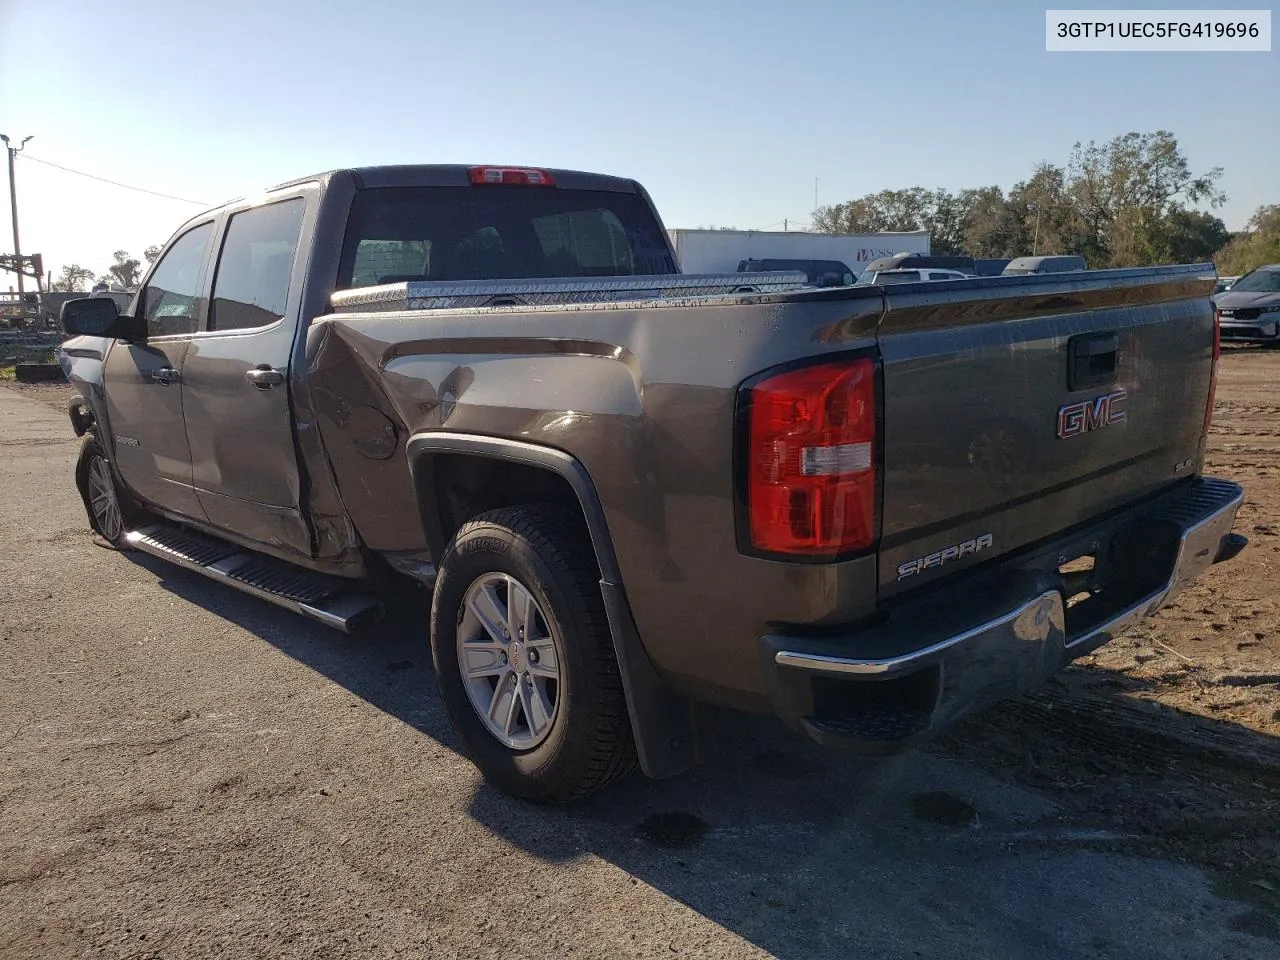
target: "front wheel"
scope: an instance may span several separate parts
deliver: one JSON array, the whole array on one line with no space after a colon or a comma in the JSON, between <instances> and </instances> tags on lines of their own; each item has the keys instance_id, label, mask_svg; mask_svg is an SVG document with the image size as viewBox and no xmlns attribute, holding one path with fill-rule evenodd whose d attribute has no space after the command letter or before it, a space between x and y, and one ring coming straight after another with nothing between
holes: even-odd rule
<instances>
[{"instance_id":1,"label":"front wheel","mask_svg":"<svg viewBox=\"0 0 1280 960\"><path fill-rule=\"evenodd\" d=\"M502 508L478 516L461 527L442 557L435 585L431 617L431 649L439 687L453 725L473 761L489 781L511 794L536 801L563 802L576 799L628 773L637 761L623 691L602 600L594 554L580 522L571 512L548 506Z\"/></svg>"},{"instance_id":2,"label":"front wheel","mask_svg":"<svg viewBox=\"0 0 1280 960\"><path fill-rule=\"evenodd\" d=\"M76 479L92 528L112 545L120 546L128 530L127 525L134 517L131 501L118 489L106 452L96 437L90 434L85 436L76 470Z\"/></svg>"}]
</instances>

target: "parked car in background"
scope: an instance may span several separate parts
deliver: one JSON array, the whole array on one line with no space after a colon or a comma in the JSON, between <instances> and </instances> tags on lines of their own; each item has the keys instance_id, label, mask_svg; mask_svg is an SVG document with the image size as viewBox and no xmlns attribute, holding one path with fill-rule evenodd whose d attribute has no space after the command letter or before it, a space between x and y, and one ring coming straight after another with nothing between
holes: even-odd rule
<instances>
[{"instance_id":1,"label":"parked car in background","mask_svg":"<svg viewBox=\"0 0 1280 960\"><path fill-rule=\"evenodd\" d=\"M853 285L856 275L844 262L837 260L786 259L769 258L771 259L745 259L739 262L737 268L737 272L761 272L800 271L804 273L811 284L824 287Z\"/></svg>"},{"instance_id":2,"label":"parked car in background","mask_svg":"<svg viewBox=\"0 0 1280 960\"><path fill-rule=\"evenodd\" d=\"M1241 278L1237 276L1222 277L1221 275L1218 279L1214 289L1214 294L1222 293L1231 288L1236 281Z\"/></svg>"},{"instance_id":3,"label":"parked car in background","mask_svg":"<svg viewBox=\"0 0 1280 960\"><path fill-rule=\"evenodd\" d=\"M1213 298L1215 305L1220 312L1221 337L1223 341L1260 343L1268 346L1280 343L1280 264L1270 264L1258 268L1240 277L1224 292L1216 294Z\"/></svg>"},{"instance_id":4,"label":"parked car in background","mask_svg":"<svg viewBox=\"0 0 1280 960\"><path fill-rule=\"evenodd\" d=\"M1050 256L1031 256L1015 258L1009 262L1002 272L1002 276L1021 276L1039 274L1081 271L1087 269L1084 257L1067 255L1052 255Z\"/></svg>"},{"instance_id":5,"label":"parked car in background","mask_svg":"<svg viewBox=\"0 0 1280 960\"><path fill-rule=\"evenodd\" d=\"M881 285L928 281L967 279L969 275L958 270L944 269L893 269L872 272L868 271L859 276L857 285Z\"/></svg>"},{"instance_id":6,"label":"parked car in background","mask_svg":"<svg viewBox=\"0 0 1280 960\"><path fill-rule=\"evenodd\" d=\"M936 256L928 254L908 253L901 253L896 255L883 257L870 261L859 276L858 283L872 283L870 278L876 274L891 270L906 269L937 268L960 272L966 275L972 275L976 272L974 258L969 256Z\"/></svg>"},{"instance_id":7,"label":"parked car in background","mask_svg":"<svg viewBox=\"0 0 1280 960\"><path fill-rule=\"evenodd\" d=\"M974 258L972 274L976 276L999 276L1007 265L1011 262L1011 258Z\"/></svg>"}]
</instances>

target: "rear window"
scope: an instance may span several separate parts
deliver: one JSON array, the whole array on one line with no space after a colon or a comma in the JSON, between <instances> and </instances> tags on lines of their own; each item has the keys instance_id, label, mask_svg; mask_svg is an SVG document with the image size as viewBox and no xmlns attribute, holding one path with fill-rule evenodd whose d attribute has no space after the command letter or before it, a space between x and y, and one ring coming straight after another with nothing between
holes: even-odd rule
<instances>
[{"instance_id":1,"label":"rear window","mask_svg":"<svg viewBox=\"0 0 1280 960\"><path fill-rule=\"evenodd\" d=\"M909 270L911 271L887 272L882 272L877 275L875 282L882 285L887 284L921 281L922 277L919 271Z\"/></svg>"},{"instance_id":2,"label":"rear window","mask_svg":"<svg viewBox=\"0 0 1280 960\"><path fill-rule=\"evenodd\" d=\"M671 274L678 272L657 220L641 196L607 191L488 187L415 187L360 190L353 203L338 280L339 289L415 280L482 280L569 277L573 278Z\"/></svg>"}]
</instances>

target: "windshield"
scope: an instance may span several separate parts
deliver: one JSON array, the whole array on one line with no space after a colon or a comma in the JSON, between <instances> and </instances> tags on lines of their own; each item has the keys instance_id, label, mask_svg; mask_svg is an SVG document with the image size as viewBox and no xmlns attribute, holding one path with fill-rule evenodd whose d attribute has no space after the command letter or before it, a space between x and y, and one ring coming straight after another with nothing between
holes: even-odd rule
<instances>
[{"instance_id":1,"label":"windshield","mask_svg":"<svg viewBox=\"0 0 1280 960\"><path fill-rule=\"evenodd\" d=\"M1280 292L1280 269L1259 269L1243 277L1232 284L1229 288L1231 292Z\"/></svg>"},{"instance_id":2,"label":"windshield","mask_svg":"<svg viewBox=\"0 0 1280 960\"><path fill-rule=\"evenodd\" d=\"M338 289L408 281L486 280L555 277L573 278L671 274L678 272L656 218L640 195L606 191L510 187L416 187L365 189L353 201L339 274Z\"/></svg>"}]
</instances>

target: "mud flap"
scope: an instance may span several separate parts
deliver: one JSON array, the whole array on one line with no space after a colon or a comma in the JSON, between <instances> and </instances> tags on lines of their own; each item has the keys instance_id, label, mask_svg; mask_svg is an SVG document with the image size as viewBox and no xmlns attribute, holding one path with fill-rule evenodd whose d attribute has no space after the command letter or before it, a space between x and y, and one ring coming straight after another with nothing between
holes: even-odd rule
<instances>
[{"instance_id":1,"label":"mud flap","mask_svg":"<svg viewBox=\"0 0 1280 960\"><path fill-rule=\"evenodd\" d=\"M676 775L696 765L701 757L696 705L671 692L658 676L642 646L625 597L619 585L602 580L600 584L624 689L639 762L644 773L651 778L664 778Z\"/></svg>"}]
</instances>

